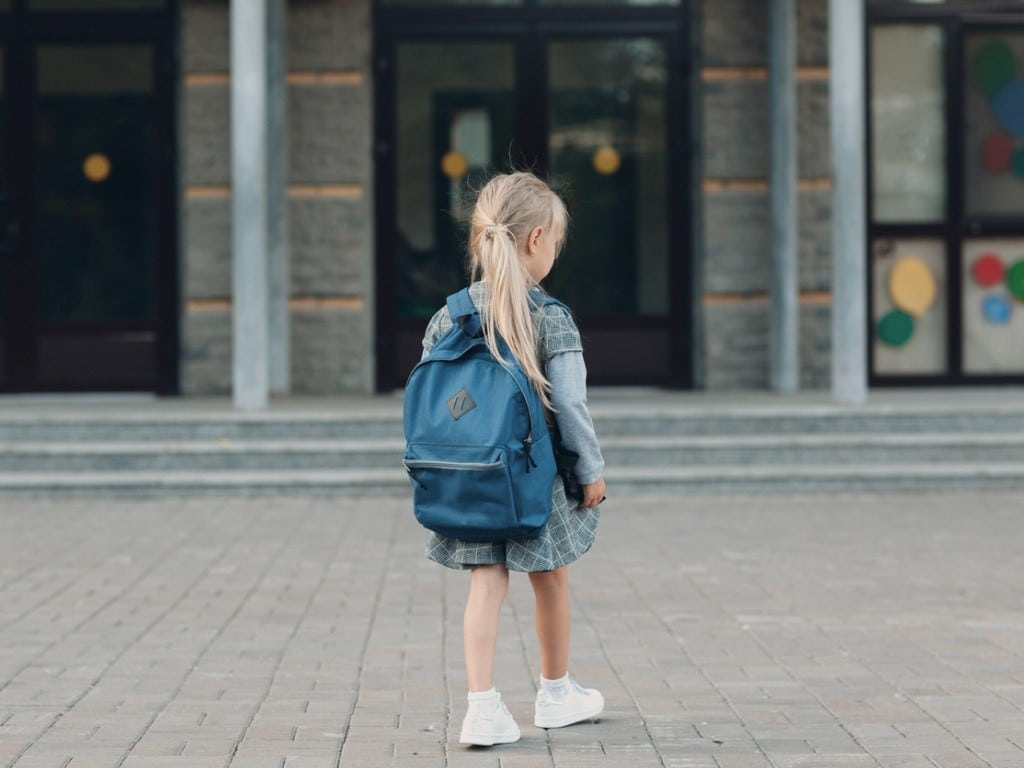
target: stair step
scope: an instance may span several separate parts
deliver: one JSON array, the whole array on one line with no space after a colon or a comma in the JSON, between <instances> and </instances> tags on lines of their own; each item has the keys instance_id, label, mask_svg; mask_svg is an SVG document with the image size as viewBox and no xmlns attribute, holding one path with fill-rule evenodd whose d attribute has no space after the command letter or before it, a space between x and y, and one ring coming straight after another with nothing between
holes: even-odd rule
<instances>
[{"instance_id":1,"label":"stair step","mask_svg":"<svg viewBox=\"0 0 1024 768\"><path fill-rule=\"evenodd\" d=\"M273 470L392 469L398 466L405 444L400 438L372 438L360 440L241 440L50 442L0 443L0 472L63 472ZM698 437L608 437L601 441L609 467L647 465L670 468L698 465L761 464L826 464L849 461L861 463L884 461L894 463L984 461L1024 461L1024 434L922 434L885 435L762 435Z\"/></svg>"},{"instance_id":2,"label":"stair step","mask_svg":"<svg viewBox=\"0 0 1024 768\"><path fill-rule=\"evenodd\" d=\"M963 463L953 464L841 464L795 467L790 465L612 468L606 474L611 498L641 493L848 491L890 491L894 490L990 488L1024 490L1024 465L1017 463ZM50 496L104 495L134 497L216 495L343 495L408 494L410 482L400 469L363 469L359 470L318 470L175 472L14 473L0 473L0 494L11 496Z\"/></svg>"}]
</instances>

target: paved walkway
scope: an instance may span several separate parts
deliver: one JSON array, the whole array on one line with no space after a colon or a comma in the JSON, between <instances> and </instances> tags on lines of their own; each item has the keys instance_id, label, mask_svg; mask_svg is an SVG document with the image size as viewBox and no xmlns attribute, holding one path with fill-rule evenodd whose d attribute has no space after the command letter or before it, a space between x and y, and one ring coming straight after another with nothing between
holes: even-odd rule
<instances>
[{"instance_id":1,"label":"paved walkway","mask_svg":"<svg viewBox=\"0 0 1024 768\"><path fill-rule=\"evenodd\" d=\"M498 683L525 733L519 744L473 751L456 744L466 694L459 627L467 579L422 559L423 537L401 499L348 500L0 501L0 766L63 768L403 766L752 768L761 767L1023 768L1024 755L1024 495L964 493L935 496L724 497L627 499L607 504L596 548L571 569L574 593L574 673L584 684L602 688L609 705L602 720L546 733L530 725L537 664L528 583L516 577L503 618Z\"/></svg>"}]
</instances>

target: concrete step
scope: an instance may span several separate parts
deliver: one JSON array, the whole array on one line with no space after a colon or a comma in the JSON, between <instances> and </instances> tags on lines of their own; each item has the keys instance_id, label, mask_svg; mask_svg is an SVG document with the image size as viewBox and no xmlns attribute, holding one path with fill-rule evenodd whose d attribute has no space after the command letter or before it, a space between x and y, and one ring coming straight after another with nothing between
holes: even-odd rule
<instances>
[{"instance_id":1,"label":"concrete step","mask_svg":"<svg viewBox=\"0 0 1024 768\"><path fill-rule=\"evenodd\" d=\"M289 411L246 414L218 411L199 413L172 409L118 413L11 411L0 412L0 443L79 442L149 442L204 441L401 439L402 435L401 404L389 401L384 405L352 412L336 411L321 414ZM630 407L612 403L597 403L591 408L600 437L660 437L754 435L979 433L1024 433L1024 408L973 407L953 409L939 405L906 410L885 407L846 409L837 406L743 407L711 409L656 404L645 408L642 402Z\"/></svg>"},{"instance_id":2,"label":"concrete step","mask_svg":"<svg viewBox=\"0 0 1024 768\"><path fill-rule=\"evenodd\" d=\"M788 464L797 466L844 463L1015 462L1024 462L1024 434L871 434L749 435L706 437L627 436L603 438L602 445L609 467L631 466L673 468L707 465L733 466ZM250 440L134 441L0 443L0 472L44 472L48 473L189 471L200 472L235 470L318 470L393 469L398 467L405 446L401 438L369 438L360 440Z\"/></svg>"},{"instance_id":3,"label":"concrete step","mask_svg":"<svg viewBox=\"0 0 1024 768\"><path fill-rule=\"evenodd\" d=\"M706 466L668 469L663 467L625 467L608 469L609 508L628 506L627 496L640 493L771 492L901 491L913 490L996 489L1024 490L1024 467L1018 463L979 463L966 462L955 464L832 464L804 467L786 465L736 466ZM409 495L409 481L401 470L322 470L193 472L0 473L0 496L113 496L142 497L220 495Z\"/></svg>"}]
</instances>

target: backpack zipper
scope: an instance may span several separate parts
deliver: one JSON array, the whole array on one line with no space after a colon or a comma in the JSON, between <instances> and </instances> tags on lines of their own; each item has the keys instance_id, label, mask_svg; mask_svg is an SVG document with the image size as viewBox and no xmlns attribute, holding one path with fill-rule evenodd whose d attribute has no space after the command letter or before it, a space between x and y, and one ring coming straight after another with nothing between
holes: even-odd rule
<instances>
[{"instance_id":1,"label":"backpack zipper","mask_svg":"<svg viewBox=\"0 0 1024 768\"><path fill-rule=\"evenodd\" d=\"M502 468L504 464L503 460L491 463L475 462L457 462L438 460L424 460L402 460L407 473L413 481L423 489L427 491L427 487L414 470L419 469L436 469L466 471L488 471Z\"/></svg>"}]
</instances>

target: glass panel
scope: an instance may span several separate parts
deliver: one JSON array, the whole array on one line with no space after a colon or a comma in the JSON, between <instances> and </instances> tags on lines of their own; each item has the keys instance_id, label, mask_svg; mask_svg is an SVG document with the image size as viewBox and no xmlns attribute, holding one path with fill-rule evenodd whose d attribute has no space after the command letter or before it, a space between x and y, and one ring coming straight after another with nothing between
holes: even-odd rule
<instances>
[{"instance_id":1,"label":"glass panel","mask_svg":"<svg viewBox=\"0 0 1024 768\"><path fill-rule=\"evenodd\" d=\"M429 6L449 7L456 6L518 6L523 4L523 0L380 0L380 5L387 6L418 7Z\"/></svg>"},{"instance_id":2,"label":"glass panel","mask_svg":"<svg viewBox=\"0 0 1024 768\"><path fill-rule=\"evenodd\" d=\"M549 5L576 6L580 5L613 6L632 6L679 5L681 0L538 0L540 5Z\"/></svg>"},{"instance_id":3,"label":"glass panel","mask_svg":"<svg viewBox=\"0 0 1024 768\"><path fill-rule=\"evenodd\" d=\"M969 374L1024 373L1024 257L1024 239L966 240L963 245L963 287L962 291L963 343L963 370Z\"/></svg>"},{"instance_id":4,"label":"glass panel","mask_svg":"<svg viewBox=\"0 0 1024 768\"><path fill-rule=\"evenodd\" d=\"M6 58L5 50L0 47L0 324L5 323L7 308L7 269L10 262L9 253L12 246L9 240L11 223L10 218L12 213L9 207L9 199L12 191L8 189L9 181L7 159L7 109L5 89L6 85L6 74L5 70ZM0 378L4 369L5 358L0 357Z\"/></svg>"},{"instance_id":5,"label":"glass panel","mask_svg":"<svg viewBox=\"0 0 1024 768\"><path fill-rule=\"evenodd\" d=\"M154 59L150 47L40 47L37 52L37 110L34 135L35 200L40 318L44 321L131 319L151 321L155 316L157 144L155 138L156 104L153 79Z\"/></svg>"},{"instance_id":6,"label":"glass panel","mask_svg":"<svg viewBox=\"0 0 1024 768\"><path fill-rule=\"evenodd\" d=\"M514 128L515 50L513 44L475 43L407 43L399 46L397 61L398 119L397 166L398 237L397 248L399 310L402 317L428 317L443 304L446 296L466 283L466 232L473 190L480 188L483 179L496 169L506 169Z\"/></svg>"},{"instance_id":7,"label":"glass panel","mask_svg":"<svg viewBox=\"0 0 1024 768\"><path fill-rule=\"evenodd\" d=\"M657 39L629 39L554 43L550 45L550 162L553 184L566 194L572 220L567 246L547 283L552 294L567 302L581 316L623 316L664 314L668 311L666 98L667 94L667 58L664 44Z\"/></svg>"},{"instance_id":8,"label":"glass panel","mask_svg":"<svg viewBox=\"0 0 1024 768\"><path fill-rule=\"evenodd\" d=\"M965 89L964 136L966 180L966 211L969 216L1008 215L1019 217L1024 205L1024 83L1018 75L1024 65L1024 32L972 33L965 39Z\"/></svg>"},{"instance_id":9,"label":"glass panel","mask_svg":"<svg viewBox=\"0 0 1024 768\"><path fill-rule=\"evenodd\" d=\"M92 11L115 10L159 10L166 7L166 0L29 0L28 5L29 10L38 11Z\"/></svg>"},{"instance_id":10,"label":"glass panel","mask_svg":"<svg viewBox=\"0 0 1024 768\"><path fill-rule=\"evenodd\" d=\"M930 5L935 6L954 5L962 7L966 6L996 8L1001 6L1005 7L1005 3L1000 4L999 0L867 0L870 7Z\"/></svg>"},{"instance_id":11,"label":"glass panel","mask_svg":"<svg viewBox=\"0 0 1024 768\"><path fill-rule=\"evenodd\" d=\"M941 240L877 240L873 247L874 355L874 373L879 374L941 374L947 371L947 344L946 259L945 246Z\"/></svg>"},{"instance_id":12,"label":"glass panel","mask_svg":"<svg viewBox=\"0 0 1024 768\"><path fill-rule=\"evenodd\" d=\"M941 27L926 25L880 25L872 28L871 97L872 132L873 214L877 222L910 221L937 221L945 218L946 173L943 70L944 38Z\"/></svg>"}]
</instances>

